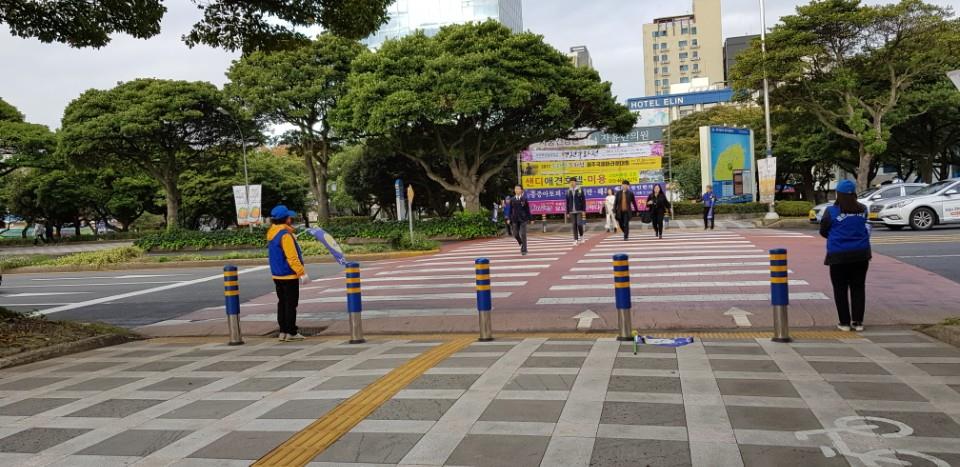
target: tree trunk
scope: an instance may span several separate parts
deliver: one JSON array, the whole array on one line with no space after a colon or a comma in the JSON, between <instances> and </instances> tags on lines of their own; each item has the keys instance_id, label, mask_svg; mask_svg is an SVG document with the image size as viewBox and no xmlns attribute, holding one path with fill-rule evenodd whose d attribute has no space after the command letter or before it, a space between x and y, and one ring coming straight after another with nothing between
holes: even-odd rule
<instances>
[{"instance_id":1,"label":"tree trunk","mask_svg":"<svg viewBox=\"0 0 960 467\"><path fill-rule=\"evenodd\" d=\"M812 167L801 169L802 179L802 185L801 189L805 200L818 204L816 201L815 180Z\"/></svg>"},{"instance_id":2,"label":"tree trunk","mask_svg":"<svg viewBox=\"0 0 960 467\"><path fill-rule=\"evenodd\" d=\"M81 224L79 219L75 219L74 225L75 235L78 239L81 235ZM94 234L96 234L95 228L94 230Z\"/></svg>"},{"instance_id":3,"label":"tree trunk","mask_svg":"<svg viewBox=\"0 0 960 467\"><path fill-rule=\"evenodd\" d=\"M303 155L311 190L314 196L314 199L317 204L317 210L319 214L319 201L321 198L321 194L317 179L316 165L314 163L314 158L312 154L312 150L307 150ZM304 216L307 217L309 213L305 211Z\"/></svg>"},{"instance_id":4,"label":"tree trunk","mask_svg":"<svg viewBox=\"0 0 960 467\"><path fill-rule=\"evenodd\" d=\"M857 168L856 178L857 188L858 192L865 190L869 187L871 167L873 161L874 155L866 150L866 149L862 142L859 146L859 164Z\"/></svg>"},{"instance_id":5,"label":"tree trunk","mask_svg":"<svg viewBox=\"0 0 960 467\"><path fill-rule=\"evenodd\" d=\"M466 189L467 192L462 194L464 201L464 211L470 213L479 213L481 209L480 196L480 189Z\"/></svg>"},{"instance_id":6,"label":"tree trunk","mask_svg":"<svg viewBox=\"0 0 960 467\"><path fill-rule=\"evenodd\" d=\"M329 197L327 190L328 173L327 166L329 151L328 142L325 140L321 142L320 156L314 159L318 162L317 173L318 197L318 220L325 221L329 219L330 215Z\"/></svg>"},{"instance_id":7,"label":"tree trunk","mask_svg":"<svg viewBox=\"0 0 960 467\"><path fill-rule=\"evenodd\" d=\"M166 228L168 230L174 230L180 226L179 214L180 202L180 195L178 186L175 177L168 177L163 180L164 189L166 196L166 207L167 205L166 219L167 223Z\"/></svg>"}]
</instances>

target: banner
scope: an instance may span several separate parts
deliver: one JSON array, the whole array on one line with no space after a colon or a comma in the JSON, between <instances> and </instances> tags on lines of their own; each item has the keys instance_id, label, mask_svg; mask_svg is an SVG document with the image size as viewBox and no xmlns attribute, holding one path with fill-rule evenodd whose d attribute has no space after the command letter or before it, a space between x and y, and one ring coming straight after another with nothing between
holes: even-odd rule
<instances>
[{"instance_id":1,"label":"banner","mask_svg":"<svg viewBox=\"0 0 960 467\"><path fill-rule=\"evenodd\" d=\"M262 224L262 208L261 203L262 185L249 185L249 191L250 199L247 201L247 191L244 186L233 186L233 191L238 225L243 226L252 224L257 225Z\"/></svg>"},{"instance_id":2,"label":"banner","mask_svg":"<svg viewBox=\"0 0 960 467\"><path fill-rule=\"evenodd\" d=\"M636 122L636 127L664 127L670 124L670 108L647 108L634 111L634 113L637 117Z\"/></svg>"},{"instance_id":3,"label":"banner","mask_svg":"<svg viewBox=\"0 0 960 467\"><path fill-rule=\"evenodd\" d=\"M532 215L565 213L565 200L570 178L576 179L583 190L587 201L587 212L599 212L609 189L619 190L623 179L631 183L630 188L637 198L639 209L646 210L644 199L652 192L654 184L663 184L662 164L663 146L657 142L628 146L574 150L541 150L523 151L521 160L522 183L529 201Z\"/></svg>"},{"instance_id":4,"label":"banner","mask_svg":"<svg viewBox=\"0 0 960 467\"><path fill-rule=\"evenodd\" d=\"M759 181L760 203L770 203L774 202L776 191L776 156L757 160Z\"/></svg>"},{"instance_id":5,"label":"banner","mask_svg":"<svg viewBox=\"0 0 960 467\"><path fill-rule=\"evenodd\" d=\"M711 185L720 202L733 203L753 202L755 194L753 136L752 130L743 128L705 126L700 128L701 162L701 172L704 185Z\"/></svg>"}]
</instances>

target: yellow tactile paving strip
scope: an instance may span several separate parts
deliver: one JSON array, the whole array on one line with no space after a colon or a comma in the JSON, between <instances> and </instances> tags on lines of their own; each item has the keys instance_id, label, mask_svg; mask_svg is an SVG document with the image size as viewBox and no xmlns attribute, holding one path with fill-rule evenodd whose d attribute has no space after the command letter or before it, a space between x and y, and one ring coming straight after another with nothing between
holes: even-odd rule
<instances>
[{"instance_id":1,"label":"yellow tactile paving strip","mask_svg":"<svg viewBox=\"0 0 960 467\"><path fill-rule=\"evenodd\" d=\"M476 341L475 337L457 337L423 353L390 372L340 404L328 413L299 432L257 461L253 466L304 466L319 454L417 378L446 358Z\"/></svg>"}]
</instances>

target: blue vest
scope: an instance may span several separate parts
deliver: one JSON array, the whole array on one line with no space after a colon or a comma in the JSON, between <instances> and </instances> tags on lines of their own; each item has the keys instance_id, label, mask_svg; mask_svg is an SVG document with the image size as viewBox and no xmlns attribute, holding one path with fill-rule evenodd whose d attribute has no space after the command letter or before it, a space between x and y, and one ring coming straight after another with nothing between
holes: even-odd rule
<instances>
[{"instance_id":1,"label":"blue vest","mask_svg":"<svg viewBox=\"0 0 960 467\"><path fill-rule=\"evenodd\" d=\"M287 261L286 256L283 250L281 242L283 236L291 234L288 230L282 230L268 242L268 256L271 272L273 276L291 276L296 274ZM302 253L300 248L294 238L294 243L301 262L303 262Z\"/></svg>"},{"instance_id":2,"label":"blue vest","mask_svg":"<svg viewBox=\"0 0 960 467\"><path fill-rule=\"evenodd\" d=\"M869 232L867 226L867 211L857 214L845 214L841 212L839 206L831 205L826 210L823 216L829 216L831 223L827 243L827 253L832 254L853 251L860 251L870 249Z\"/></svg>"}]
</instances>

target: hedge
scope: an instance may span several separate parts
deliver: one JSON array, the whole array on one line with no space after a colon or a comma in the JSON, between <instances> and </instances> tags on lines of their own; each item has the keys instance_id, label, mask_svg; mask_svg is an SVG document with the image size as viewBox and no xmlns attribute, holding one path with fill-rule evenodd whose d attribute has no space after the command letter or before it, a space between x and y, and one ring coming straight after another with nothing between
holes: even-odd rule
<instances>
[{"instance_id":1,"label":"hedge","mask_svg":"<svg viewBox=\"0 0 960 467\"><path fill-rule=\"evenodd\" d=\"M778 215L785 217L807 217L809 212L814 207L813 203L806 201L779 201L775 203L775 209Z\"/></svg>"},{"instance_id":2,"label":"hedge","mask_svg":"<svg viewBox=\"0 0 960 467\"><path fill-rule=\"evenodd\" d=\"M768 212L769 208L767 204L751 202L752 203L724 204L717 204L715 211L716 214L762 214ZM806 217L813 204L806 201L778 201L775 205L775 209L778 214L783 217ZM703 211L703 204L687 201L673 202L674 211L674 215L701 215Z\"/></svg>"}]
</instances>

